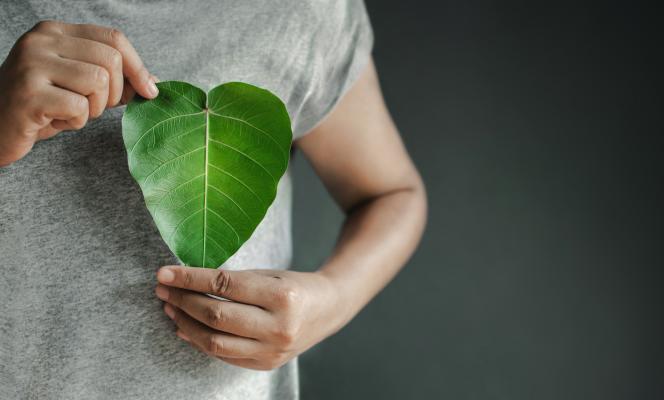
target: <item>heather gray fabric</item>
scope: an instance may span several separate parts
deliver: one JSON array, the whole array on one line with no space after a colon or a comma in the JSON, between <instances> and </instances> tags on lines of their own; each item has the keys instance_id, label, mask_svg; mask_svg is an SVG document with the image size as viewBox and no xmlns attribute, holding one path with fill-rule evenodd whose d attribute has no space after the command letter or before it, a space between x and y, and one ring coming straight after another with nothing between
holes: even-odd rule
<instances>
[{"instance_id":1,"label":"heather gray fabric","mask_svg":"<svg viewBox=\"0 0 664 400\"><path fill-rule=\"evenodd\" d=\"M160 237L144 205L139 188L129 176L121 135L122 107L108 112L79 132L66 132L36 145L26 157L0 172L0 399L290 399L298 397L297 366L295 360L277 371L261 372L237 368L201 354L175 336L172 322L164 315L160 301L153 295L156 268L176 261ZM363 2L349 0L309 1L148 1L137 3L116 0L39 2L14 0L0 3L0 57L4 58L17 38L40 20L52 19L114 26L124 30L151 71L162 79L186 80L206 90L226 81L240 80L270 89L286 102L297 138L316 126L354 80L367 61L373 41ZM280 183L277 199L252 237L224 267L233 269L254 268L289 268L291 260L291 178L288 172Z\"/></svg>"}]
</instances>

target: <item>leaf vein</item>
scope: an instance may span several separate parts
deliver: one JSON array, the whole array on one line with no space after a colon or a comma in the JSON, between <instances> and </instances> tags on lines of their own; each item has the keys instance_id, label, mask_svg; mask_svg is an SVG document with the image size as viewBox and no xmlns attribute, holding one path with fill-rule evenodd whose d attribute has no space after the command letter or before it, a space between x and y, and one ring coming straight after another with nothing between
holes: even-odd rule
<instances>
[{"instance_id":1,"label":"leaf vein","mask_svg":"<svg viewBox=\"0 0 664 400\"><path fill-rule=\"evenodd\" d=\"M269 134L265 131L248 122L247 120L239 118L226 115L218 114L210 110L208 110L210 114L223 118L229 119L243 123L252 128L262 133L266 136L276 145L284 159L285 162L287 162L288 158L284 150L278 142Z\"/></svg>"},{"instance_id":2,"label":"leaf vein","mask_svg":"<svg viewBox=\"0 0 664 400\"><path fill-rule=\"evenodd\" d=\"M208 207L208 211L212 212L214 214L222 220L234 233L236 237L238 246L240 243L240 238L238 233L236 229L224 218L212 209Z\"/></svg>"},{"instance_id":3,"label":"leaf vein","mask_svg":"<svg viewBox=\"0 0 664 400\"><path fill-rule=\"evenodd\" d=\"M180 184L179 184L175 187L163 192L163 196L155 206L155 210L158 210L160 206L166 197L181 187L187 184L192 182L197 179L203 176L205 174L200 174ZM188 200L187 199L187 203L193 199L202 196L202 194Z\"/></svg>"},{"instance_id":4,"label":"leaf vein","mask_svg":"<svg viewBox=\"0 0 664 400\"><path fill-rule=\"evenodd\" d=\"M205 112L203 111L200 112L191 114L184 114L168 118L160 121L155 124L145 131L139 138L133 146L129 151L129 155L131 155L139 143L147 134L163 124L174 119L178 118L191 116L203 114Z\"/></svg>"},{"instance_id":5,"label":"leaf vein","mask_svg":"<svg viewBox=\"0 0 664 400\"><path fill-rule=\"evenodd\" d=\"M210 236L207 238L220 249L221 249L224 254L228 259L229 256L229 252L220 244L214 239ZM203 262L205 263L205 259Z\"/></svg>"},{"instance_id":6,"label":"leaf vein","mask_svg":"<svg viewBox=\"0 0 664 400\"><path fill-rule=\"evenodd\" d=\"M245 153L238 149L234 147L220 141L212 139L209 139L210 143L211 142L217 143L229 148L242 155L257 165L261 168L272 178L275 183L277 182L276 178L261 164L257 161Z\"/></svg>"},{"instance_id":7,"label":"leaf vein","mask_svg":"<svg viewBox=\"0 0 664 400\"><path fill-rule=\"evenodd\" d=\"M249 221L251 221L251 218L241 206L232 198L227 194L215 186L210 184L207 185L212 188L233 202L240 211L246 216Z\"/></svg>"},{"instance_id":8,"label":"leaf vein","mask_svg":"<svg viewBox=\"0 0 664 400\"><path fill-rule=\"evenodd\" d=\"M203 211L203 207L195 212L184 218L178 223L169 237L167 243L170 243L180 227L188 220L200 212Z\"/></svg>"},{"instance_id":9,"label":"leaf vein","mask_svg":"<svg viewBox=\"0 0 664 400\"><path fill-rule=\"evenodd\" d=\"M196 108L201 109L201 106L197 104L196 104L188 98L185 94L186 93L181 93L174 89L170 87L165 86L161 88L176 94L188 102L196 107Z\"/></svg>"},{"instance_id":10,"label":"leaf vein","mask_svg":"<svg viewBox=\"0 0 664 400\"><path fill-rule=\"evenodd\" d=\"M165 166L168 165L173 162L186 156L194 153L197 151L203 150L207 147L203 146L198 148L197 148L188 152L173 158L169 160L162 164L154 170L143 180L143 184L145 184L150 177L154 175L157 171L161 169Z\"/></svg>"},{"instance_id":11,"label":"leaf vein","mask_svg":"<svg viewBox=\"0 0 664 400\"><path fill-rule=\"evenodd\" d=\"M216 166L214 164L210 163L209 165L223 173L229 176L241 184L255 196L259 201L265 205L265 203L263 199L249 186L244 182L226 170Z\"/></svg>"}]
</instances>

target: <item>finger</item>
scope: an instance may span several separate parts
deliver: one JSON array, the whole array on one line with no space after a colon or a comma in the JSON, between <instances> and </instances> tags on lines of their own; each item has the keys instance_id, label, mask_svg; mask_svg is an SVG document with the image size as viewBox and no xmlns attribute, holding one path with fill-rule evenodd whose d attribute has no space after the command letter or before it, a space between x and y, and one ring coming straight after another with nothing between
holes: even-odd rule
<instances>
[{"instance_id":1,"label":"finger","mask_svg":"<svg viewBox=\"0 0 664 400\"><path fill-rule=\"evenodd\" d=\"M120 102L120 105L125 105L134 97L136 93L131 84L125 80L124 83L123 91Z\"/></svg>"},{"instance_id":2,"label":"finger","mask_svg":"<svg viewBox=\"0 0 664 400\"><path fill-rule=\"evenodd\" d=\"M260 362L256 360L252 359L241 358L219 357L215 357L229 364L245 368L259 370L269 370L269 368L262 368ZM176 330L176 335L183 340L190 344L190 345L203 353L207 354L206 350L201 347L197 344L192 342L190 338L180 330Z\"/></svg>"},{"instance_id":3,"label":"finger","mask_svg":"<svg viewBox=\"0 0 664 400\"><path fill-rule=\"evenodd\" d=\"M85 113L65 121L61 120L52 120L51 125L54 129L62 131L65 130L75 130L82 129L88 121L88 112Z\"/></svg>"},{"instance_id":4,"label":"finger","mask_svg":"<svg viewBox=\"0 0 664 400\"><path fill-rule=\"evenodd\" d=\"M119 103L123 90L124 82L122 66L122 56L120 52L114 48L105 44L91 40L77 37L61 36L56 53L61 57L73 60L80 61L100 66L105 69L109 73L110 79L108 87L108 101L106 107L113 107Z\"/></svg>"},{"instance_id":5,"label":"finger","mask_svg":"<svg viewBox=\"0 0 664 400\"><path fill-rule=\"evenodd\" d=\"M98 41L114 48L120 52L122 56L123 74L129 81L138 94L149 99L156 97L159 91L136 51L124 34L120 30L88 24L63 24L63 31L72 36Z\"/></svg>"},{"instance_id":6,"label":"finger","mask_svg":"<svg viewBox=\"0 0 664 400\"><path fill-rule=\"evenodd\" d=\"M30 105L37 115L41 115L48 120L61 120L66 121L78 118L83 124L73 129L79 129L87 123L87 118L89 107L88 99L84 96L65 89L50 85L46 85L41 92L39 96L35 96L34 103ZM85 116L84 121L82 116Z\"/></svg>"},{"instance_id":7,"label":"finger","mask_svg":"<svg viewBox=\"0 0 664 400\"><path fill-rule=\"evenodd\" d=\"M37 135L37 136L39 140L43 140L51 137L60 132L61 130L56 128L52 126L53 122L58 120L54 120L48 125L38 130Z\"/></svg>"},{"instance_id":8,"label":"finger","mask_svg":"<svg viewBox=\"0 0 664 400\"><path fill-rule=\"evenodd\" d=\"M159 282L165 285L204 293L208 293L242 303L257 305L266 308L274 303L274 298L278 296L277 289L278 280L273 278L255 273L251 271L231 271L220 269L215 269L175 266L162 267L158 272L157 277Z\"/></svg>"},{"instance_id":9,"label":"finger","mask_svg":"<svg viewBox=\"0 0 664 400\"><path fill-rule=\"evenodd\" d=\"M223 361L229 364L245 368L256 370L261 370L265 371L270 370L273 368L266 367L258 361L253 359L232 358L218 357Z\"/></svg>"},{"instance_id":10,"label":"finger","mask_svg":"<svg viewBox=\"0 0 664 400\"><path fill-rule=\"evenodd\" d=\"M88 97L89 103L89 113L90 117L95 118L101 115L105 108L108 100L108 89L110 77L109 73L104 68L94 64L57 57L54 57L53 61L48 67L48 77L52 83L60 87Z\"/></svg>"},{"instance_id":11,"label":"finger","mask_svg":"<svg viewBox=\"0 0 664 400\"><path fill-rule=\"evenodd\" d=\"M267 371L272 370L283 365L282 361L276 364L263 361L257 359L243 358L238 358L216 357L227 363L244 368ZM205 351L197 345L191 342L190 338L185 334L181 330L176 331L176 335L185 341L191 344L192 346L205 353Z\"/></svg>"},{"instance_id":12,"label":"finger","mask_svg":"<svg viewBox=\"0 0 664 400\"><path fill-rule=\"evenodd\" d=\"M116 105L125 105L131 100L132 100L136 93L132 86L126 81L124 81L124 86L123 91L120 102ZM156 82L160 82L160 81L156 76L152 75L151 76L155 83Z\"/></svg>"},{"instance_id":13,"label":"finger","mask_svg":"<svg viewBox=\"0 0 664 400\"><path fill-rule=\"evenodd\" d=\"M124 82L124 86L123 91L119 105L126 105L128 102L132 100L136 93L130 83L125 80ZM154 82L160 82L160 81L156 76L152 75L151 74L151 78L152 78Z\"/></svg>"},{"instance_id":14,"label":"finger","mask_svg":"<svg viewBox=\"0 0 664 400\"><path fill-rule=\"evenodd\" d=\"M256 340L223 333L214 330L193 319L184 312L167 303L163 309L169 317L171 317L183 334L187 336L191 343L197 345L206 353L216 357L239 358L252 358L259 353L262 347L261 343Z\"/></svg>"},{"instance_id":15,"label":"finger","mask_svg":"<svg viewBox=\"0 0 664 400\"><path fill-rule=\"evenodd\" d=\"M249 338L258 338L265 337L267 333L275 330L271 328L272 322L272 316L262 309L254 306L228 301L222 301L208 297L199 293L182 289L172 288L159 284L155 290L158 297L185 312L191 317L213 329Z\"/></svg>"}]
</instances>

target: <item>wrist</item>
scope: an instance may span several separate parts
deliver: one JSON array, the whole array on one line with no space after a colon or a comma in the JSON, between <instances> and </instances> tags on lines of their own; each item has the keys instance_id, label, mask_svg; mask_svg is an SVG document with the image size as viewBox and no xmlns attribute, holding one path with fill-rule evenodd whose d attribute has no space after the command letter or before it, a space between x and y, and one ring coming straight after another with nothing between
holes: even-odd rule
<instances>
[{"instance_id":1,"label":"wrist","mask_svg":"<svg viewBox=\"0 0 664 400\"><path fill-rule=\"evenodd\" d=\"M328 335L334 334L342 328L358 313L361 308L358 304L358 297L353 294L357 291L349 290L350 286L340 277L330 272L327 268L324 267L315 272L325 283L329 295L324 297L330 298L327 302L331 310L329 320L330 326Z\"/></svg>"}]
</instances>

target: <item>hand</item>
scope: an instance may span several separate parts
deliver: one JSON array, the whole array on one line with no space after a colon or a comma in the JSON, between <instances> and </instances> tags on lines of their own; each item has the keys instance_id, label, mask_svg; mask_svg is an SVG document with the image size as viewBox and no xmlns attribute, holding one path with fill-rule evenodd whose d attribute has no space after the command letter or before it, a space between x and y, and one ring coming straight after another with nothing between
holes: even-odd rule
<instances>
[{"instance_id":1,"label":"hand","mask_svg":"<svg viewBox=\"0 0 664 400\"><path fill-rule=\"evenodd\" d=\"M134 90L144 97L153 99L158 94L154 77L147 71L135 50L124 35L119 30L92 25L80 25L43 21L19 38L0 68L0 119L3 123L0 132L0 166L7 165L25 156L30 150L36 141L48 138L63 130L83 128L89 118L95 118L101 115L105 108L116 106L122 100L126 101L134 95Z\"/></svg>"},{"instance_id":2,"label":"hand","mask_svg":"<svg viewBox=\"0 0 664 400\"><path fill-rule=\"evenodd\" d=\"M177 335L204 353L241 367L262 370L270 370L280 366L336 331L349 319L340 303L340 297L332 282L322 274L275 270L258 270L232 271L174 266L160 268L157 277L159 284L156 289L156 296L166 302L164 311L177 325ZM204 292L230 300L218 300L205 295Z\"/></svg>"}]
</instances>

